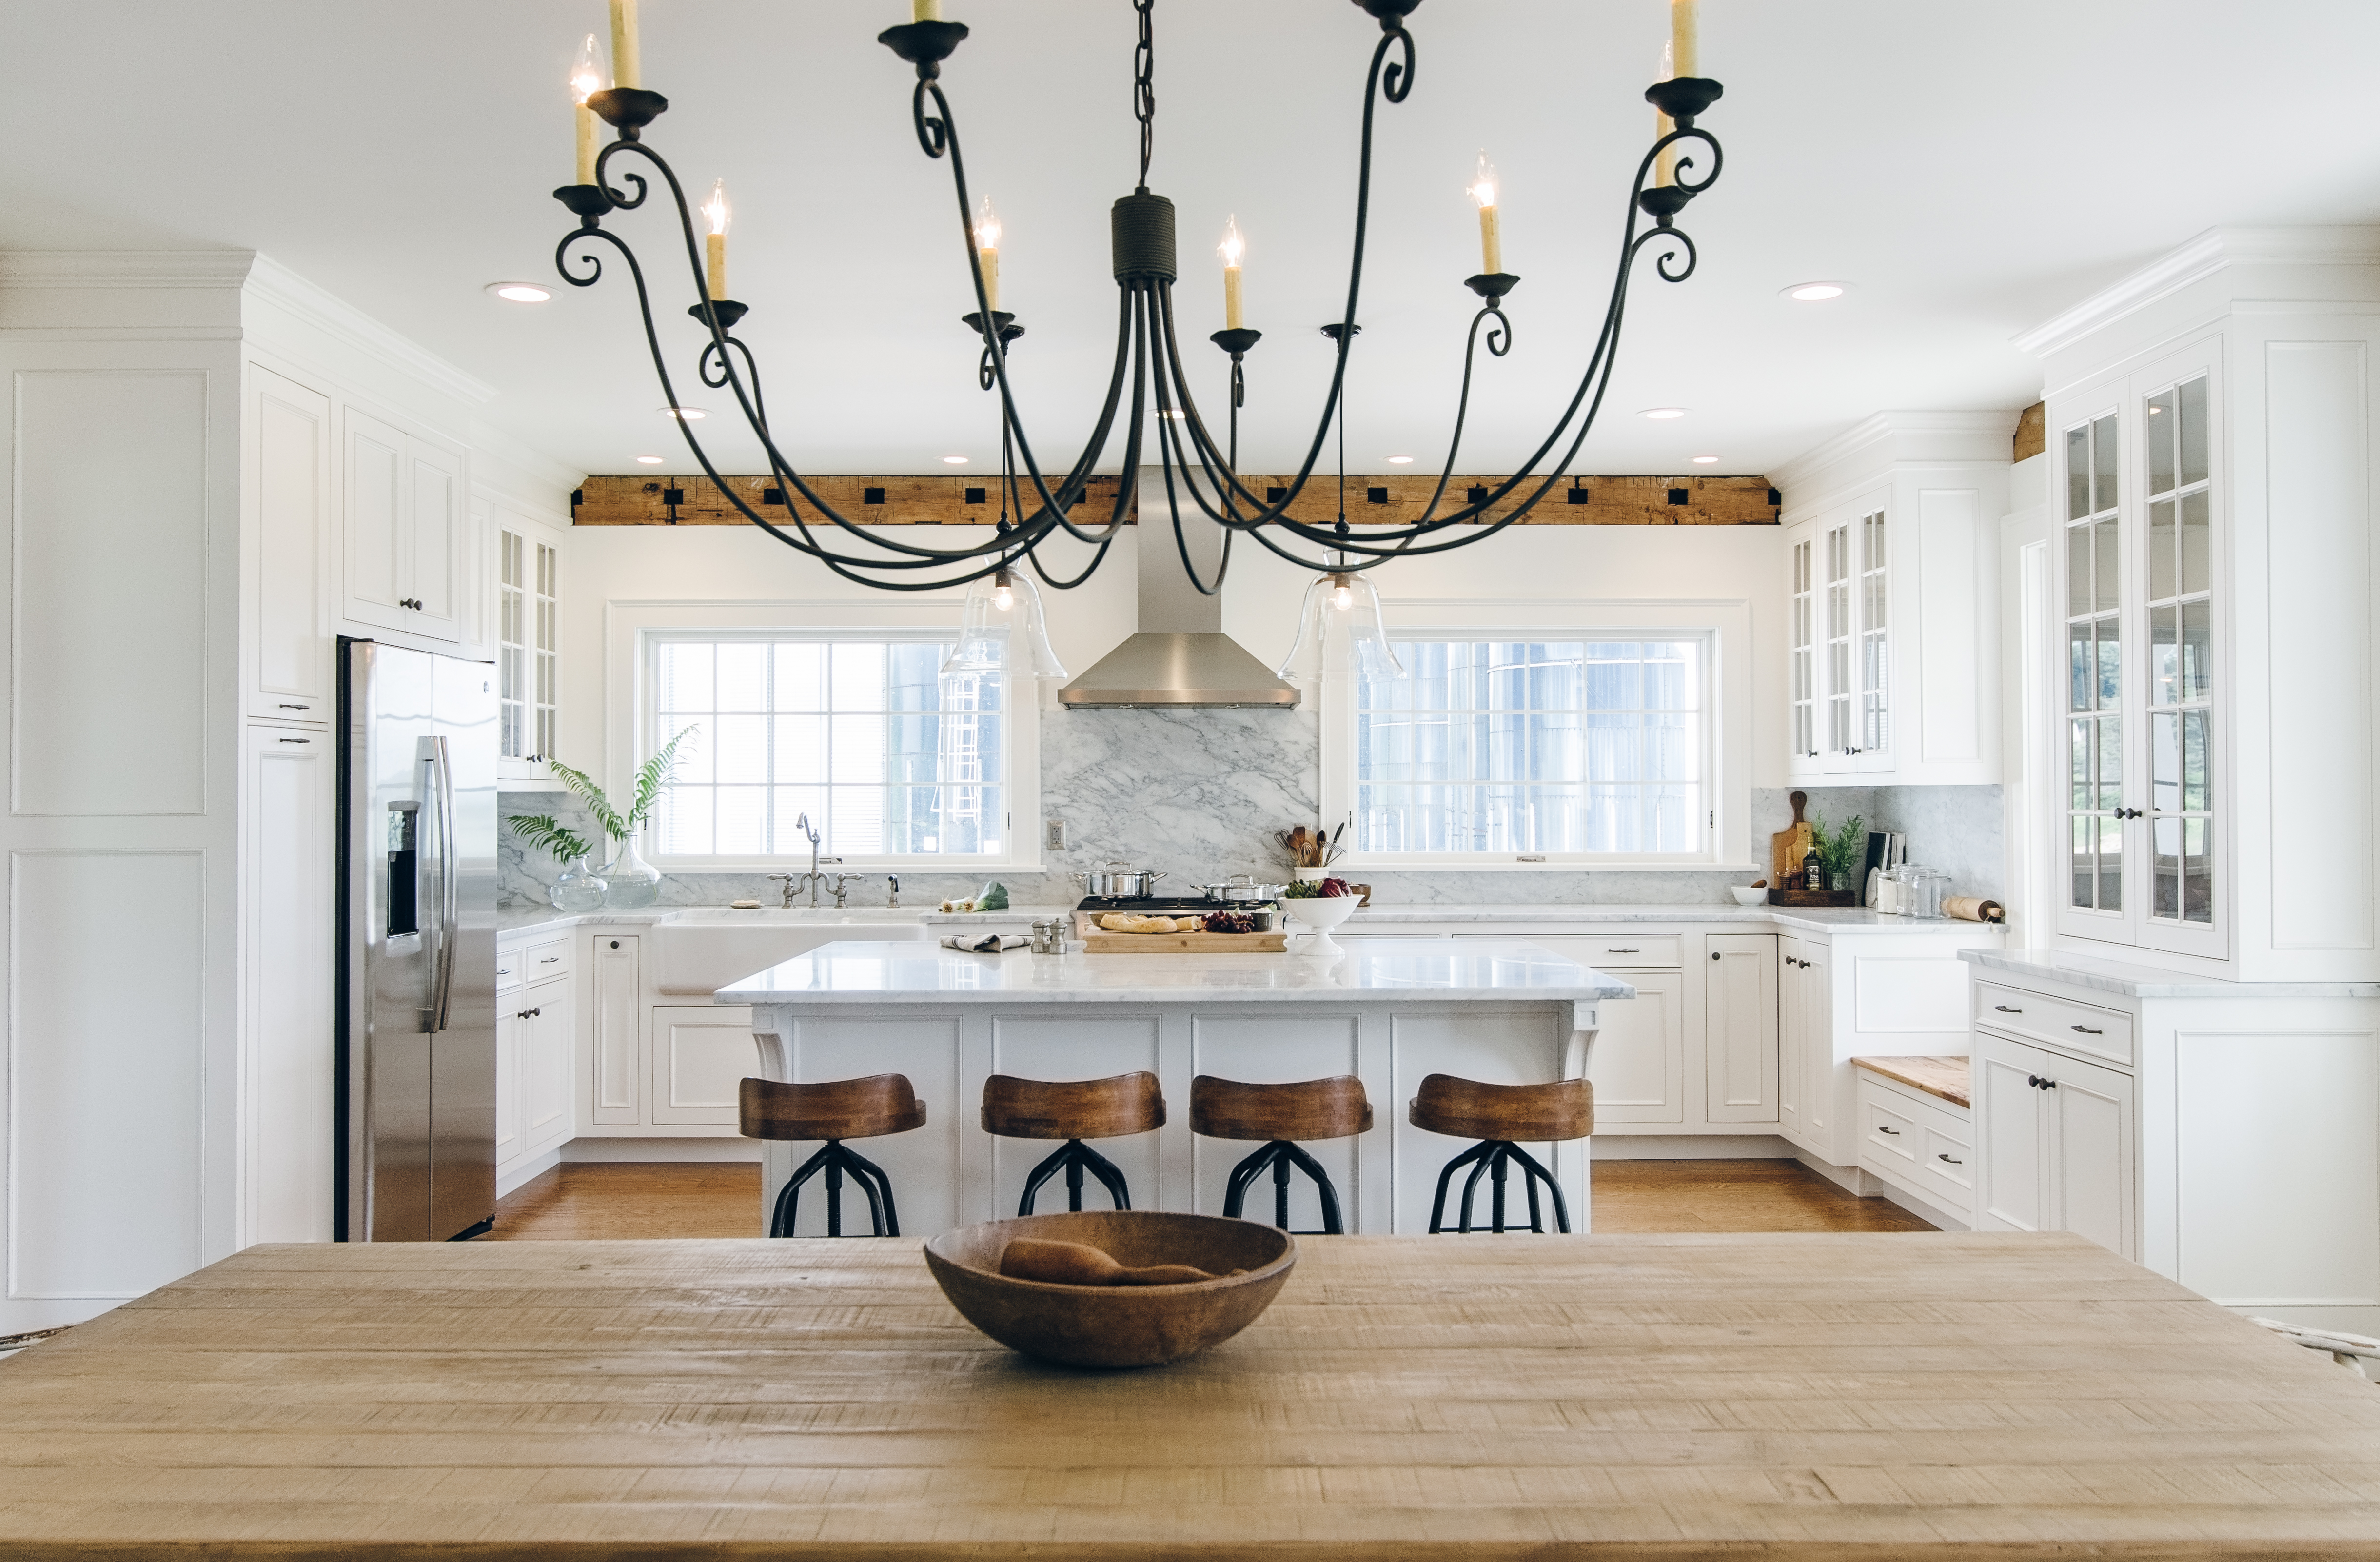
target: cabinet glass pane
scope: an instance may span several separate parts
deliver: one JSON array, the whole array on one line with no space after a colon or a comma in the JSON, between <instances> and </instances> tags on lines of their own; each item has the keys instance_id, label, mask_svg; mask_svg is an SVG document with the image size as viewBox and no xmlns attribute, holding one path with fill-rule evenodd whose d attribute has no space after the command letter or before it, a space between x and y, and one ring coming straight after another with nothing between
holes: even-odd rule
<instances>
[{"instance_id":1,"label":"cabinet glass pane","mask_svg":"<svg viewBox=\"0 0 2380 1562\"><path fill-rule=\"evenodd\" d=\"M2079 519L2092 514L2091 494L2089 433L2087 426L2079 426L2069 431L2067 436L2068 475L2068 519Z\"/></svg>"},{"instance_id":2,"label":"cabinet glass pane","mask_svg":"<svg viewBox=\"0 0 2380 1562\"><path fill-rule=\"evenodd\" d=\"M2095 596L2092 580L2093 534L2089 525L2070 527L2068 532L2069 613L2070 616L2085 616L2094 611Z\"/></svg>"},{"instance_id":3,"label":"cabinet glass pane","mask_svg":"<svg viewBox=\"0 0 2380 1562\"><path fill-rule=\"evenodd\" d=\"M2070 903L2078 909L2120 911L2124 823L2116 814L2123 803L2123 761L2122 550L2117 505L2119 470L2118 419L2110 414L2068 431L2067 601L2070 708L2075 713L2069 734ZM2176 556L2175 525L2169 519L2165 541L2168 562Z\"/></svg>"},{"instance_id":4,"label":"cabinet glass pane","mask_svg":"<svg viewBox=\"0 0 2380 1562\"><path fill-rule=\"evenodd\" d=\"M2180 644L2180 698L2183 702L2208 700L2212 693L2212 667L2211 602L2203 598L2185 602L2179 607Z\"/></svg>"},{"instance_id":5,"label":"cabinet glass pane","mask_svg":"<svg viewBox=\"0 0 2380 1562\"><path fill-rule=\"evenodd\" d=\"M2192 818L2183 821L2184 830L2182 874L2182 920L2188 922L2212 926L2214 920L2214 894L2211 820Z\"/></svg>"},{"instance_id":6,"label":"cabinet glass pane","mask_svg":"<svg viewBox=\"0 0 2380 1562\"><path fill-rule=\"evenodd\" d=\"M2179 713L2157 713L2151 719L2151 772L2153 806L2161 812L2179 809L2181 790L2180 721Z\"/></svg>"},{"instance_id":7,"label":"cabinet glass pane","mask_svg":"<svg viewBox=\"0 0 2380 1562\"><path fill-rule=\"evenodd\" d=\"M2143 427L2143 437L2146 445L2149 474L2148 493L2152 495L2169 492L2174 488L2176 434L2173 393L2166 392L2153 395L2146 399L2146 420Z\"/></svg>"},{"instance_id":8,"label":"cabinet glass pane","mask_svg":"<svg viewBox=\"0 0 2380 1562\"><path fill-rule=\"evenodd\" d=\"M2152 909L2154 916L2179 921L2182 900L2181 876L2182 821L2176 819L2156 820L2153 833L2154 860L2152 866L2154 877Z\"/></svg>"},{"instance_id":9,"label":"cabinet glass pane","mask_svg":"<svg viewBox=\"0 0 2380 1562\"><path fill-rule=\"evenodd\" d=\"M2118 434L2116 415L2110 414L2094 421L2093 430L2094 465L2093 513L2113 509L2118 504L2117 470L2118 467Z\"/></svg>"},{"instance_id":10,"label":"cabinet glass pane","mask_svg":"<svg viewBox=\"0 0 2380 1562\"><path fill-rule=\"evenodd\" d=\"M2180 590L2183 594L2207 592L2211 587L2209 554L2209 493L2203 489L2186 495L2180 500Z\"/></svg>"},{"instance_id":11,"label":"cabinet glass pane","mask_svg":"<svg viewBox=\"0 0 2380 1562\"><path fill-rule=\"evenodd\" d=\"M2119 586L2118 519L2111 517L2097 523L2095 528L2095 610L2104 614L2118 609Z\"/></svg>"},{"instance_id":12,"label":"cabinet glass pane","mask_svg":"<svg viewBox=\"0 0 2380 1562\"><path fill-rule=\"evenodd\" d=\"M2095 685L2095 646L2093 625L2086 621L2070 627L2070 709L2076 711L2088 711L2093 708Z\"/></svg>"},{"instance_id":13,"label":"cabinet glass pane","mask_svg":"<svg viewBox=\"0 0 2380 1562\"><path fill-rule=\"evenodd\" d=\"M2183 486L2209 480L2207 421L2207 380L2204 375L2178 386L2180 435L2179 482Z\"/></svg>"},{"instance_id":14,"label":"cabinet glass pane","mask_svg":"<svg viewBox=\"0 0 2380 1562\"><path fill-rule=\"evenodd\" d=\"M2204 812L2211 810L2211 763L2209 714L2202 710L2180 713L2181 729L2180 758L2181 794L2178 805L2185 812Z\"/></svg>"},{"instance_id":15,"label":"cabinet glass pane","mask_svg":"<svg viewBox=\"0 0 2380 1562\"><path fill-rule=\"evenodd\" d=\"M2095 908L2096 865L2093 845L2095 839L2095 823L2088 814L2077 814L2071 819L2072 832L2070 859L2071 904L2080 908Z\"/></svg>"},{"instance_id":16,"label":"cabinet glass pane","mask_svg":"<svg viewBox=\"0 0 2380 1562\"><path fill-rule=\"evenodd\" d=\"M2087 811L2094 805L2093 760L2095 749L2094 724L2088 721L2076 721L2070 724L2070 806L2075 810Z\"/></svg>"},{"instance_id":17,"label":"cabinet glass pane","mask_svg":"<svg viewBox=\"0 0 2380 1562\"><path fill-rule=\"evenodd\" d=\"M2177 571L2177 505L2170 499L2153 502L2149 506L2148 558L2151 597L2162 599L2174 595Z\"/></svg>"},{"instance_id":18,"label":"cabinet glass pane","mask_svg":"<svg viewBox=\"0 0 2380 1562\"><path fill-rule=\"evenodd\" d=\"M2114 818L2103 816L2099 822L2099 908L2107 910L2120 910L2122 904L2122 872L2123 824Z\"/></svg>"},{"instance_id":19,"label":"cabinet glass pane","mask_svg":"<svg viewBox=\"0 0 2380 1562\"><path fill-rule=\"evenodd\" d=\"M2100 710L2112 712L2118 708L2121 698L2121 658L2119 625L2113 617L2097 620L2098 682L2096 705Z\"/></svg>"},{"instance_id":20,"label":"cabinet glass pane","mask_svg":"<svg viewBox=\"0 0 2380 1562\"><path fill-rule=\"evenodd\" d=\"M2122 750L2122 728L2119 719L2104 718L2096 722L2098 736L2096 765L2098 805L2103 810L2113 811L2121 805Z\"/></svg>"},{"instance_id":21,"label":"cabinet glass pane","mask_svg":"<svg viewBox=\"0 0 2380 1562\"><path fill-rule=\"evenodd\" d=\"M2170 605L2150 609L2151 648L2149 673L2152 684L2150 698L2153 704L2172 704L2178 701L2180 682L2180 607Z\"/></svg>"}]
</instances>

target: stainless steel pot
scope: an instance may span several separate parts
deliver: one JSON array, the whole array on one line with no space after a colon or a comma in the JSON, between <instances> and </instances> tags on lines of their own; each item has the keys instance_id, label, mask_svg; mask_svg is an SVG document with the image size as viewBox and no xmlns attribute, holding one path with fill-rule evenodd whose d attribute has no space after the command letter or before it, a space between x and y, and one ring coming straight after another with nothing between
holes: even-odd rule
<instances>
[{"instance_id":1,"label":"stainless steel pot","mask_svg":"<svg viewBox=\"0 0 2380 1562\"><path fill-rule=\"evenodd\" d=\"M1196 886L1208 901L1222 903L1240 903L1275 900L1286 894L1287 885L1261 883L1247 874L1235 874L1226 881Z\"/></svg>"},{"instance_id":2,"label":"stainless steel pot","mask_svg":"<svg viewBox=\"0 0 2380 1562\"><path fill-rule=\"evenodd\" d=\"M1155 882L1168 875L1162 871L1151 871L1119 862L1101 863L1092 871L1069 874L1088 897L1106 898L1142 898L1153 896Z\"/></svg>"}]
</instances>

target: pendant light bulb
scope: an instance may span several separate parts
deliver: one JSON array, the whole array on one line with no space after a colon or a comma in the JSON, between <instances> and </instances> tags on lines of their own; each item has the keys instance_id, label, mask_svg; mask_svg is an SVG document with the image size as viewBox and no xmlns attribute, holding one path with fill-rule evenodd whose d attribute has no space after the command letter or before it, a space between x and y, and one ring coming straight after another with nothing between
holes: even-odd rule
<instances>
[{"instance_id":1,"label":"pendant light bulb","mask_svg":"<svg viewBox=\"0 0 2380 1562\"><path fill-rule=\"evenodd\" d=\"M1002 238L1002 225L989 198L986 194L979 201L973 230L978 250L998 250Z\"/></svg>"},{"instance_id":2,"label":"pendant light bulb","mask_svg":"<svg viewBox=\"0 0 2380 1562\"><path fill-rule=\"evenodd\" d=\"M609 75L597 37L590 32L585 39L571 69L569 82L575 104L584 106L592 94L610 87Z\"/></svg>"},{"instance_id":3,"label":"pendant light bulb","mask_svg":"<svg viewBox=\"0 0 2380 1562\"><path fill-rule=\"evenodd\" d=\"M1226 268L1236 268L1241 265L1245 248L1244 238L1236 226L1235 214L1227 218L1226 228L1218 248L1218 253Z\"/></svg>"},{"instance_id":4,"label":"pendant light bulb","mask_svg":"<svg viewBox=\"0 0 2380 1562\"><path fill-rule=\"evenodd\" d=\"M991 593L991 602L994 608L1002 613L1013 611L1015 600L1014 587L1010 574L1004 570L996 574L994 588Z\"/></svg>"},{"instance_id":5,"label":"pendant light bulb","mask_svg":"<svg viewBox=\"0 0 2380 1562\"><path fill-rule=\"evenodd\" d=\"M1332 585L1331 603L1334 609L1343 612L1351 609L1354 603L1354 594L1350 578L1345 574L1330 576Z\"/></svg>"},{"instance_id":6,"label":"pendant light bulb","mask_svg":"<svg viewBox=\"0 0 2380 1562\"><path fill-rule=\"evenodd\" d=\"M700 209L710 225L709 230L711 235L723 236L727 234L732 219L732 207L724 190L723 178L715 181L713 189Z\"/></svg>"},{"instance_id":7,"label":"pendant light bulb","mask_svg":"<svg viewBox=\"0 0 2380 1562\"><path fill-rule=\"evenodd\" d=\"M1279 677L1305 687L1318 687L1330 668L1343 667L1363 680L1377 681L1404 677L1405 672L1390 641L1376 588L1361 572L1342 568L1314 577L1300 610L1297 639L1287 658L1275 669Z\"/></svg>"},{"instance_id":8,"label":"pendant light bulb","mask_svg":"<svg viewBox=\"0 0 2380 1562\"><path fill-rule=\"evenodd\" d=\"M1478 155L1474 178L1466 191L1482 210L1498 206L1499 176L1496 169L1482 149Z\"/></svg>"},{"instance_id":9,"label":"pendant light bulb","mask_svg":"<svg viewBox=\"0 0 2380 1562\"><path fill-rule=\"evenodd\" d=\"M970 584L963 606L958 639L940 668L943 678L1005 673L1018 677L1062 680L1069 676L1050 644L1041 599L1031 579L1022 571L1001 569Z\"/></svg>"}]
</instances>

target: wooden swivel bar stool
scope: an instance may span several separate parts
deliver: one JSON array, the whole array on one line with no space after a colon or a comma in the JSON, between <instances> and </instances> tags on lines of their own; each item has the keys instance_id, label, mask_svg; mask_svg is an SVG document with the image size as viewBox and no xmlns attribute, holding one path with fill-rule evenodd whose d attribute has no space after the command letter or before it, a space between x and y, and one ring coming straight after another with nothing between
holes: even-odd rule
<instances>
[{"instance_id":1,"label":"wooden swivel bar stool","mask_svg":"<svg viewBox=\"0 0 2380 1562\"><path fill-rule=\"evenodd\" d=\"M986 1080L981 1110L983 1130L999 1137L1065 1141L1062 1146L1036 1166L1026 1182L1018 1216L1031 1215L1038 1190L1062 1168L1065 1171L1069 1211L1081 1211L1084 1174L1087 1169L1106 1188L1117 1210L1132 1208L1124 1176L1111 1162L1082 1142L1086 1139L1118 1137L1154 1130L1166 1122L1166 1109L1156 1075L1144 1070L1097 1080L1043 1081L995 1074Z\"/></svg>"},{"instance_id":2,"label":"wooden swivel bar stool","mask_svg":"<svg viewBox=\"0 0 2380 1562\"><path fill-rule=\"evenodd\" d=\"M1336 1191L1325 1169L1294 1141L1348 1138L1370 1130L1374 1117L1360 1079L1343 1076L1291 1083L1247 1083L1202 1075L1194 1079L1192 1092L1193 1131L1202 1137L1268 1141L1240 1162L1230 1175L1222 1214L1240 1218L1246 1191L1259 1175L1269 1167L1274 1184L1275 1226L1287 1230L1292 1168L1305 1172L1317 1186L1324 1224L1317 1234L1342 1235L1343 1226Z\"/></svg>"},{"instance_id":3,"label":"wooden swivel bar stool","mask_svg":"<svg viewBox=\"0 0 2380 1562\"><path fill-rule=\"evenodd\" d=\"M892 1190L883 1169L843 1145L845 1139L884 1136L911 1130L925 1124L928 1113L905 1075L888 1074L818 1084L744 1078L739 1088L740 1132L762 1140L826 1141L788 1179L774 1205L769 1237L793 1237L799 1186L823 1170L826 1180L828 1236L842 1237L842 1185L846 1171L868 1200L872 1236L899 1236Z\"/></svg>"},{"instance_id":4,"label":"wooden swivel bar stool","mask_svg":"<svg viewBox=\"0 0 2380 1562\"><path fill-rule=\"evenodd\" d=\"M1564 1141L1589 1136L1593 1127L1592 1086L1583 1078L1538 1085L1506 1086L1482 1083L1434 1073L1424 1080L1410 1104L1410 1122L1423 1130L1479 1141L1449 1161L1439 1178L1429 1227L1431 1234L1440 1233L1450 1180L1460 1166L1473 1166L1463 1189L1458 1232L1471 1232L1474 1192L1484 1172L1492 1178L1491 1232L1506 1230L1506 1183L1509 1166L1516 1163L1524 1175L1531 1232L1544 1231L1536 1183L1541 1179L1551 1193L1558 1231L1571 1231L1563 1194L1551 1174L1516 1141Z\"/></svg>"}]
</instances>

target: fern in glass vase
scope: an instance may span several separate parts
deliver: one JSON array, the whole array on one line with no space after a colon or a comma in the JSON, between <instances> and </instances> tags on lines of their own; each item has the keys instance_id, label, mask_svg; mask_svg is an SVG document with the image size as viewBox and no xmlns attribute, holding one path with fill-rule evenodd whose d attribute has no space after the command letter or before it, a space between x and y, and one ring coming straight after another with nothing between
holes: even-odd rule
<instances>
[{"instance_id":1,"label":"fern in glass vase","mask_svg":"<svg viewBox=\"0 0 2380 1562\"><path fill-rule=\"evenodd\" d=\"M550 762L551 772L589 809L601 831L618 848L612 861L601 870L603 904L613 909L634 909L652 905L662 875L641 857L635 841L671 784L682 744L698 729L688 726L658 750L637 771L627 808L615 808L601 787L587 774L557 762ZM552 815L516 816L508 822L515 834L528 843L543 848L565 862L591 854L592 845Z\"/></svg>"}]
</instances>

